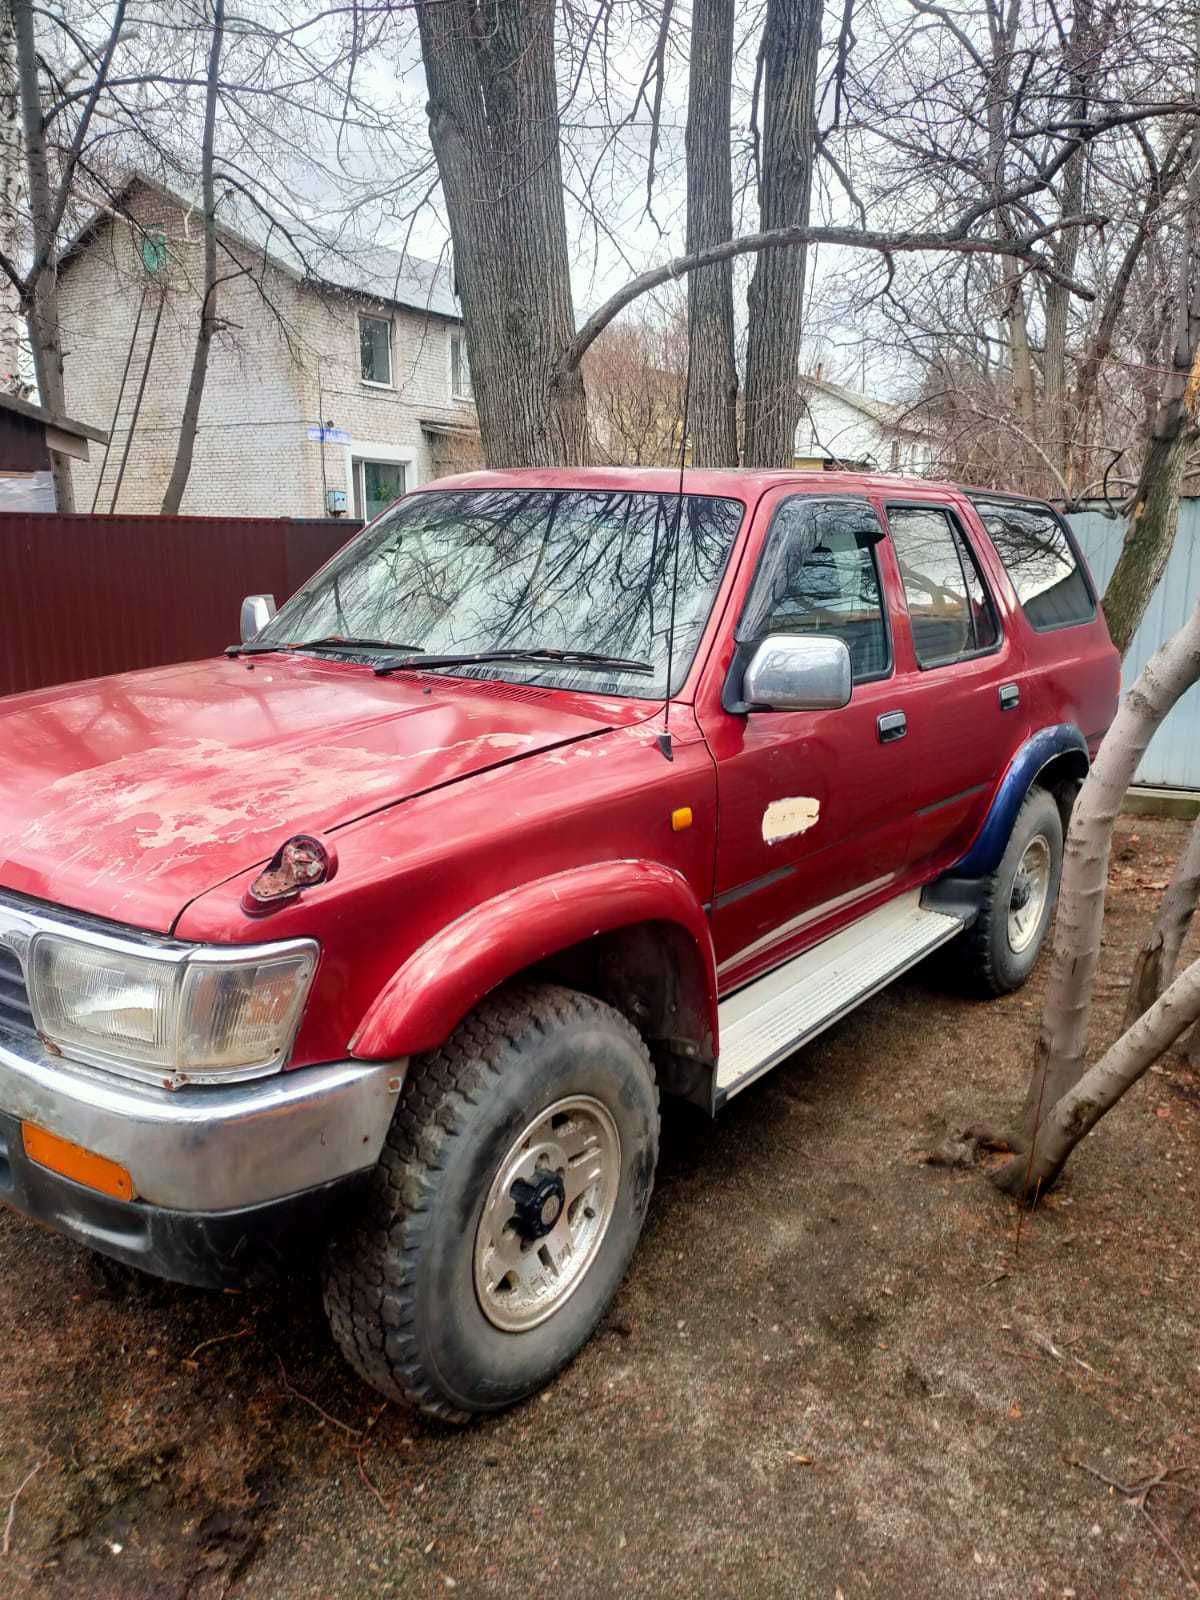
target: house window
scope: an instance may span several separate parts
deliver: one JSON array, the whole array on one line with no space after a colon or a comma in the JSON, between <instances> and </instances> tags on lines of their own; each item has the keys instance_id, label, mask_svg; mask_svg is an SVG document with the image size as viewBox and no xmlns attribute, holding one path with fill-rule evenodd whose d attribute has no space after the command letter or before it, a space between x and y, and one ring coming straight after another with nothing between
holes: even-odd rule
<instances>
[{"instance_id":1,"label":"house window","mask_svg":"<svg viewBox=\"0 0 1200 1600\"><path fill-rule=\"evenodd\" d=\"M354 458L352 463L354 515L365 522L371 521L406 492L406 467L401 462L383 462Z\"/></svg>"},{"instance_id":2,"label":"house window","mask_svg":"<svg viewBox=\"0 0 1200 1600\"><path fill-rule=\"evenodd\" d=\"M465 337L462 333L452 333L450 337L451 389L452 399L470 401L474 398L468 361Z\"/></svg>"},{"instance_id":3,"label":"house window","mask_svg":"<svg viewBox=\"0 0 1200 1600\"><path fill-rule=\"evenodd\" d=\"M365 383L389 387L392 383L391 358L391 319L363 315L359 317L361 376Z\"/></svg>"}]
</instances>

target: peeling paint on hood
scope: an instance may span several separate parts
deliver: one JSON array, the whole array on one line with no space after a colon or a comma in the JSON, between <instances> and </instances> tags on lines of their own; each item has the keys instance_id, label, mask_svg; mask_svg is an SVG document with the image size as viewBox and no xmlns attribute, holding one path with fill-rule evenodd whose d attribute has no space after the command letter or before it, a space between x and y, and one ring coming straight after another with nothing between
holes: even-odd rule
<instances>
[{"instance_id":1,"label":"peeling paint on hood","mask_svg":"<svg viewBox=\"0 0 1200 1600\"><path fill-rule=\"evenodd\" d=\"M577 695L492 695L488 684L424 675L378 679L361 666L296 657L260 657L251 671L243 660L220 660L90 681L0 701L0 887L145 928L166 931L190 899L271 855L291 832L327 832L383 807L499 764L586 737L612 726L614 708ZM645 709L631 705L620 720L635 720Z\"/></svg>"}]
</instances>

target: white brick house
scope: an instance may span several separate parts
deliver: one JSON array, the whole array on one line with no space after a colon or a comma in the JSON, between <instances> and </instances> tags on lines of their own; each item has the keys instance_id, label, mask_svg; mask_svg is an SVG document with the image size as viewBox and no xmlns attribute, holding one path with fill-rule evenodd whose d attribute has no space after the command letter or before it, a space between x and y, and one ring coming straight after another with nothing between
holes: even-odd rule
<instances>
[{"instance_id":1,"label":"white brick house","mask_svg":"<svg viewBox=\"0 0 1200 1600\"><path fill-rule=\"evenodd\" d=\"M342 508L351 516L370 516L407 487L478 462L478 440L461 319L443 271L377 247L300 263L280 240L263 245L222 227L219 254L221 328L212 344L192 468L181 510L193 514L319 517ZM202 226L191 203L140 174L132 177L120 194L118 211L100 213L76 239L59 266L67 410L96 418L113 431L111 446L75 468L76 508L123 512L158 512L174 458L200 311Z\"/></svg>"}]
</instances>

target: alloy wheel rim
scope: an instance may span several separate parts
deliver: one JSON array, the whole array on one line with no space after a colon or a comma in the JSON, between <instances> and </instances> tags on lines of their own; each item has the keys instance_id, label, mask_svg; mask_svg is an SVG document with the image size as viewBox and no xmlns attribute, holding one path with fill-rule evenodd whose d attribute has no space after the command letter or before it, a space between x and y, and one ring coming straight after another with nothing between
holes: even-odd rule
<instances>
[{"instance_id":1,"label":"alloy wheel rim","mask_svg":"<svg viewBox=\"0 0 1200 1600\"><path fill-rule=\"evenodd\" d=\"M1023 953L1033 941L1039 928L1049 895L1051 870L1051 853L1048 840L1042 835L1037 835L1027 845L1018 865L1010 895L1008 918L1008 944L1015 954Z\"/></svg>"},{"instance_id":2,"label":"alloy wheel rim","mask_svg":"<svg viewBox=\"0 0 1200 1600\"><path fill-rule=\"evenodd\" d=\"M615 1207L621 1171L620 1139L615 1122L603 1104L592 1096L569 1096L551 1104L528 1123L499 1164L478 1223L474 1252L474 1282L479 1305L490 1322L504 1332L521 1332L537 1326L558 1311L583 1280L606 1235Z\"/></svg>"}]
</instances>

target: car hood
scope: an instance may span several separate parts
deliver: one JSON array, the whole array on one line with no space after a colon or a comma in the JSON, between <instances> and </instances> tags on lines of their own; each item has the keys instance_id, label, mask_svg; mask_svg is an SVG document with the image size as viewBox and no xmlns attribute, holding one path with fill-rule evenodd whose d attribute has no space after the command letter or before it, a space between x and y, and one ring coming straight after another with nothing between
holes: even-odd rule
<instances>
[{"instance_id":1,"label":"car hood","mask_svg":"<svg viewBox=\"0 0 1200 1600\"><path fill-rule=\"evenodd\" d=\"M294 832L326 832L405 798L648 715L647 706L496 682L407 673L381 679L356 663L265 655L254 660L228 658L99 679L0 700L0 887L143 928L167 932L190 899L267 858Z\"/></svg>"}]
</instances>

